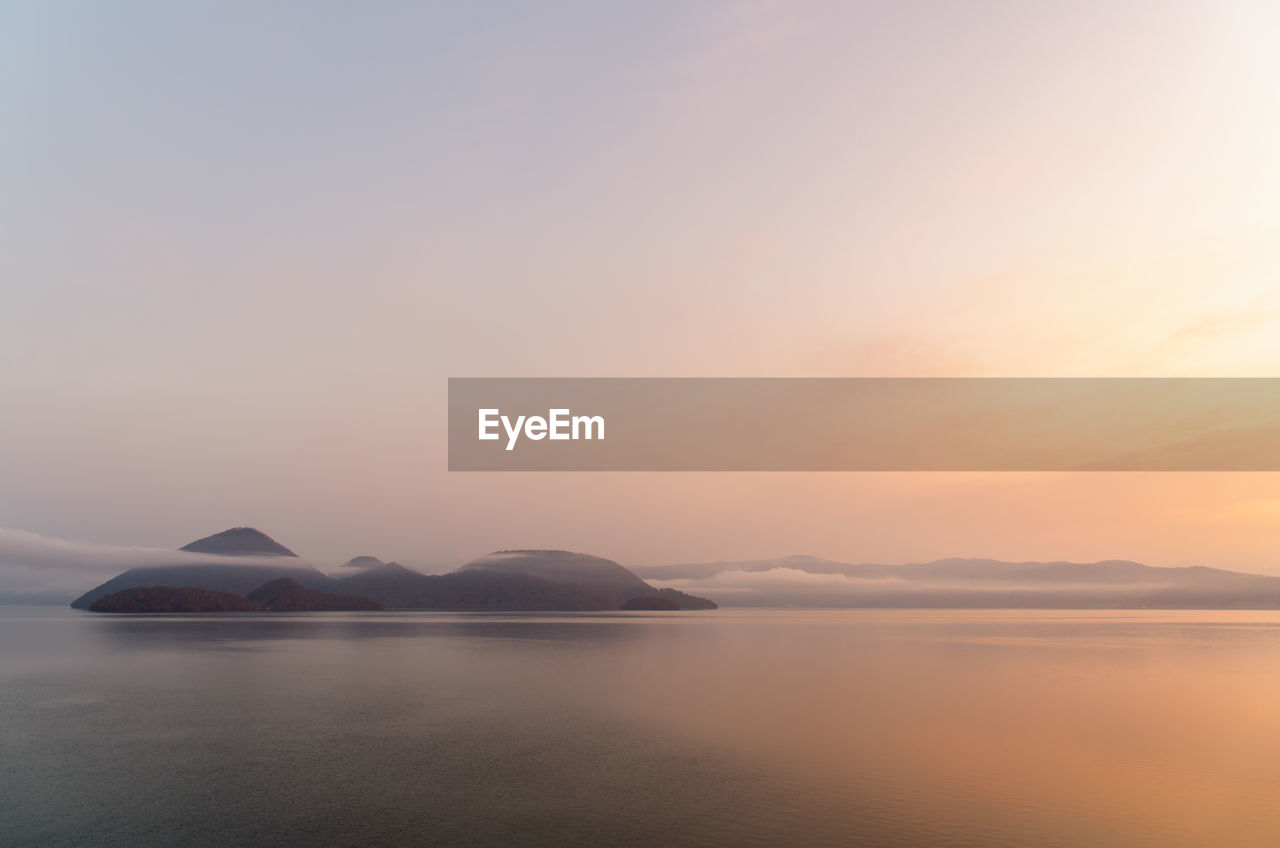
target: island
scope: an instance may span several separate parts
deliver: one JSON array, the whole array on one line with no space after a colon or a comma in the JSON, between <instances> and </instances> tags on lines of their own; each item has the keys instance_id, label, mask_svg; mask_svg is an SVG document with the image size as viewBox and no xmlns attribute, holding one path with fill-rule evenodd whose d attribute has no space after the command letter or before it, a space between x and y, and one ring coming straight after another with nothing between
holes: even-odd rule
<instances>
[{"instance_id":1,"label":"island","mask_svg":"<svg viewBox=\"0 0 1280 848\"><path fill-rule=\"evenodd\" d=\"M138 566L125 571L78 597L71 606L101 612L180 612L257 610L278 611L450 610L509 611L614 611L626 609L716 610L716 602L667 587L654 586L612 559L562 550L508 550L492 552L445 574L428 574L369 555L357 555L331 574L322 572L261 531L251 527L235 527L185 545L171 564ZM192 593L201 590L219 593L202 599ZM238 600L233 602L219 596L229 594Z\"/></svg>"}]
</instances>

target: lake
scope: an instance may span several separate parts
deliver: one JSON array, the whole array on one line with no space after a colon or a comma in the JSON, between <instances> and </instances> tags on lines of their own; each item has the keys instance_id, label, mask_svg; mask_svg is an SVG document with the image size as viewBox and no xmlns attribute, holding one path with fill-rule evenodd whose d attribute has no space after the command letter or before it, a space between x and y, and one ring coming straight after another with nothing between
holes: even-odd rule
<instances>
[{"instance_id":1,"label":"lake","mask_svg":"<svg viewBox=\"0 0 1280 848\"><path fill-rule=\"evenodd\" d=\"M109 616L58 608L0 607L0 846L183 846L624 845L669 846L832 845L1274 845L1280 843L1280 613L1252 611L743 611L583 614L387 613Z\"/></svg>"}]
</instances>

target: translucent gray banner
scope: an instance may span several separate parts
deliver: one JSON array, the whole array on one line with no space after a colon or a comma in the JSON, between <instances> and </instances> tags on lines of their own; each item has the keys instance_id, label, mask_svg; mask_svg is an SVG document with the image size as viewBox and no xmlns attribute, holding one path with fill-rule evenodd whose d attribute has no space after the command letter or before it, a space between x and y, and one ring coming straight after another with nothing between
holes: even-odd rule
<instances>
[{"instance_id":1,"label":"translucent gray banner","mask_svg":"<svg viewBox=\"0 0 1280 848\"><path fill-rule=\"evenodd\" d=\"M852 378L848 379L616 378L454 378L449 380L449 469L458 471L1280 471L1280 378Z\"/></svg>"}]
</instances>

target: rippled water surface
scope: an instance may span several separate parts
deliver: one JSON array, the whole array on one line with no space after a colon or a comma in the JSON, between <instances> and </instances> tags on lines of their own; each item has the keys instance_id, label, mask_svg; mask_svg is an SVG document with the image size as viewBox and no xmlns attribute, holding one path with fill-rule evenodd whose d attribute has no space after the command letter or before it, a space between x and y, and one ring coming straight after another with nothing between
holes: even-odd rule
<instances>
[{"instance_id":1,"label":"rippled water surface","mask_svg":"<svg viewBox=\"0 0 1280 848\"><path fill-rule=\"evenodd\" d=\"M116 617L52 608L0 608L0 846L510 845L1280 845L1280 612L791 611L542 615L414 613Z\"/></svg>"}]
</instances>

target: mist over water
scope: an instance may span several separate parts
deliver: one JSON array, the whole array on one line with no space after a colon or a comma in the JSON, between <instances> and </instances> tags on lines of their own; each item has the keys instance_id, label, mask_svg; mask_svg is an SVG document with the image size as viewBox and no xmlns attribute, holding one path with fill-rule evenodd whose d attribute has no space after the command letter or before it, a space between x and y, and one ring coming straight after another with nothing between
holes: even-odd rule
<instances>
[{"instance_id":1,"label":"mist over water","mask_svg":"<svg viewBox=\"0 0 1280 848\"><path fill-rule=\"evenodd\" d=\"M524 614L402 613L114 617L50 608L1 608L0 618L0 844L8 845L706 845L1204 845L1273 845L1280 831L1280 612L776 611L652 614Z\"/></svg>"}]
</instances>

